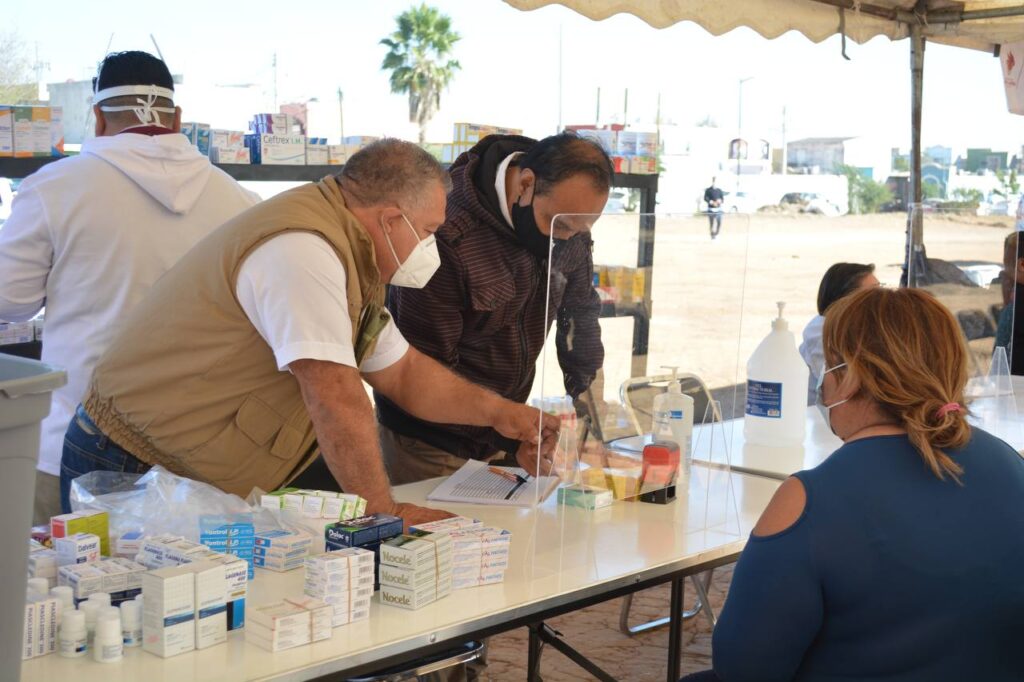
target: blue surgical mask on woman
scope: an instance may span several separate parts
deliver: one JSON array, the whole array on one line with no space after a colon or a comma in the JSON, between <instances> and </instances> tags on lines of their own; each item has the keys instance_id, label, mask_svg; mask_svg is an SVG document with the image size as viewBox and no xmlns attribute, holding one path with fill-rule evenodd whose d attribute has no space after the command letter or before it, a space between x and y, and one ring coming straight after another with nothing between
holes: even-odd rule
<instances>
[{"instance_id":1,"label":"blue surgical mask on woman","mask_svg":"<svg viewBox=\"0 0 1024 682\"><path fill-rule=\"evenodd\" d=\"M824 401L823 390L823 384L825 375L840 368L848 366L846 362L827 369L823 369L818 378L816 388L816 404L826 424L835 435L835 431L830 422L830 410L835 407L849 401L849 398L834 403L830 405L826 405Z\"/></svg>"}]
</instances>

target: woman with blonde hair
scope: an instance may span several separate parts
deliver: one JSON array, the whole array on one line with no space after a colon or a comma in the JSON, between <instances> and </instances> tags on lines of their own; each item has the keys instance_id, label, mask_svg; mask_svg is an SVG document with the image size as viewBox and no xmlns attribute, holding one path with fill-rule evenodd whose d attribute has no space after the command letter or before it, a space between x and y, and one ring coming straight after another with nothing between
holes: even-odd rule
<instances>
[{"instance_id":1,"label":"woman with blonde hair","mask_svg":"<svg viewBox=\"0 0 1024 682\"><path fill-rule=\"evenodd\" d=\"M825 369L817 398L826 420L845 444L816 468L796 474L783 483L756 526L741 557L713 641L715 675L724 682L790 680L982 681L1024 680L1024 460L1009 445L968 423L963 391L967 378L967 350L954 316L930 295L917 290L872 288L845 297L829 309L824 328Z\"/></svg>"}]
</instances>

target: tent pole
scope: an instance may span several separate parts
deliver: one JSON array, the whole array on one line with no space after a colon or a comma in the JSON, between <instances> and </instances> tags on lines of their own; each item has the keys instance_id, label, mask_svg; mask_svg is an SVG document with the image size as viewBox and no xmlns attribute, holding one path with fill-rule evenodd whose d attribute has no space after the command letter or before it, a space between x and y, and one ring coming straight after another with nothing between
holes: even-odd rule
<instances>
[{"instance_id":1,"label":"tent pole","mask_svg":"<svg viewBox=\"0 0 1024 682\"><path fill-rule=\"evenodd\" d=\"M906 278L909 286L916 286L925 276L926 265L923 236L923 214L919 209L922 199L921 154L921 137L923 90L923 79L925 40L921 24L915 21L910 27L911 61L911 123L912 135L910 155L910 179L908 215L908 249L906 266Z\"/></svg>"}]
</instances>

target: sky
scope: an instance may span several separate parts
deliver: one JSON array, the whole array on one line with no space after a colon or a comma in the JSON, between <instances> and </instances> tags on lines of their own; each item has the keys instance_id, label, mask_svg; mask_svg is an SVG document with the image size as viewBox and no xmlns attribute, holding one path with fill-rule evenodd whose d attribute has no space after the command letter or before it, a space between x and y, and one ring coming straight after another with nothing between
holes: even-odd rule
<instances>
[{"instance_id":1,"label":"sky","mask_svg":"<svg viewBox=\"0 0 1024 682\"><path fill-rule=\"evenodd\" d=\"M601 123L626 121L638 129L654 129L660 95L662 121L688 126L708 117L729 131L738 127L740 79L750 78L742 87L743 131L777 142L809 136L867 136L885 146L909 147L910 106L909 43L880 37L862 45L848 44L849 61L842 59L838 37L816 44L795 32L770 41L743 27L717 38L691 22L658 30L627 14L596 23L560 6L522 13L497 0L433 0L461 35L454 54L462 65L427 133L431 142L451 141L453 122L464 121L520 128L533 137L552 134L561 123L594 123L600 99ZM90 78L106 50L153 49L152 33L173 73L185 76L177 98L186 119L241 130L254 112L273 110L275 78L278 103L310 100L310 135L333 137L340 133L338 90L342 90L345 135L391 135L416 139L404 97L390 93L387 73L379 69L386 50L378 41L393 30L395 17L412 4L407 0L307 0L297 12L279 2L198 2L178 0L171 5L107 0L100 4L52 0L46 3L10 3L5 9L5 27L17 32L34 59L38 52L42 81L51 82ZM931 44L925 53L924 146L983 147L1018 153L1024 141L1024 117L1008 114L998 60L990 54Z\"/></svg>"}]
</instances>

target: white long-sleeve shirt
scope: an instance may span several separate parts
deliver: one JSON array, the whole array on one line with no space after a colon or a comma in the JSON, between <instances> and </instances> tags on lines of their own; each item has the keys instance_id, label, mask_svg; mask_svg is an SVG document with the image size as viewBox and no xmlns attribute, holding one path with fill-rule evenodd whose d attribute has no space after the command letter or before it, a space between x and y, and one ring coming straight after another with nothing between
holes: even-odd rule
<instances>
[{"instance_id":1,"label":"white long-sleeve shirt","mask_svg":"<svg viewBox=\"0 0 1024 682\"><path fill-rule=\"evenodd\" d=\"M181 134L150 135L126 133L87 140L79 155L46 166L22 182L10 217L0 229L0 321L22 321L34 317L45 304L46 316L42 361L67 369L68 385L54 392L50 415L43 421L38 469L58 476L64 435L77 404L84 396L95 362L107 347L121 320L179 258L218 226L258 202L258 198L211 164Z\"/></svg>"}]
</instances>

